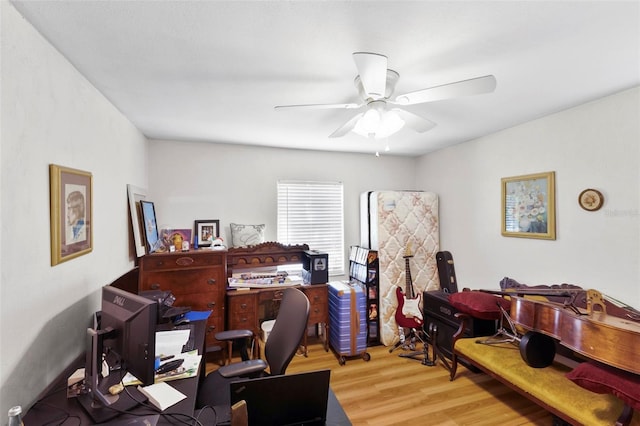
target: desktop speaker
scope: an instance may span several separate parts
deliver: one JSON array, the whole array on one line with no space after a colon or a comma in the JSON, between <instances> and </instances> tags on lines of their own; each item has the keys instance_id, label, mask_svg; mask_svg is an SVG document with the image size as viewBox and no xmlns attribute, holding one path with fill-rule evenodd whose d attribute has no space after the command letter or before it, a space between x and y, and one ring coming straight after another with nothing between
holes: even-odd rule
<instances>
[{"instance_id":1,"label":"desktop speaker","mask_svg":"<svg viewBox=\"0 0 640 426\"><path fill-rule=\"evenodd\" d=\"M319 252L314 250L308 250L303 252L302 260L303 272L302 270L303 278L303 282L306 284L323 284L328 282L328 254Z\"/></svg>"}]
</instances>

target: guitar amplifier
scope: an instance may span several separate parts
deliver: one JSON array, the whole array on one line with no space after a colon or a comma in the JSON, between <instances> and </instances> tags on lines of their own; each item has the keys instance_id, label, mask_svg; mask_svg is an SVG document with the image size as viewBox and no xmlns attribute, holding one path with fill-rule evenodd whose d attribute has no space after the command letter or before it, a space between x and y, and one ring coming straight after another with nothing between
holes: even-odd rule
<instances>
[{"instance_id":1,"label":"guitar amplifier","mask_svg":"<svg viewBox=\"0 0 640 426\"><path fill-rule=\"evenodd\" d=\"M436 344L446 358L452 359L452 344L453 336L459 327L460 321L454 315L459 311L452 307L448 300L449 294L439 290L437 291L427 291L423 292L423 312L425 329L430 331L431 323L437 327ZM494 320L485 320L474 318L470 318L469 324L463 333L463 337L470 337L491 336L497 331L498 323ZM459 361L468 368L477 371L477 369L471 368L462 360Z\"/></svg>"}]
</instances>

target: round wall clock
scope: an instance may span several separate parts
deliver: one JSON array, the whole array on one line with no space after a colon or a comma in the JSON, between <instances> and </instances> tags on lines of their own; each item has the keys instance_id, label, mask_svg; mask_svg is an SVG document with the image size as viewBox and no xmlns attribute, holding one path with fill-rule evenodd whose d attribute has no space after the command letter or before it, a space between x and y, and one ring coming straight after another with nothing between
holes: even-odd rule
<instances>
[{"instance_id":1,"label":"round wall clock","mask_svg":"<svg viewBox=\"0 0 640 426\"><path fill-rule=\"evenodd\" d=\"M586 189L581 192L578 198L578 202L582 208L588 211L594 211L598 210L602 207L604 200L602 193L597 190L593 189Z\"/></svg>"}]
</instances>

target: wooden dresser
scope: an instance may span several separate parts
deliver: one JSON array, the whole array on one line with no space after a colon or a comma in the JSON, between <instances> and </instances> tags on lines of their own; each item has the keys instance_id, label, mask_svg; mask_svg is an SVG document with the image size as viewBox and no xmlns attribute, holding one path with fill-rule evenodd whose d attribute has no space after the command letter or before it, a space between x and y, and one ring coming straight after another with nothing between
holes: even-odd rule
<instances>
[{"instance_id":1,"label":"wooden dresser","mask_svg":"<svg viewBox=\"0 0 640 426\"><path fill-rule=\"evenodd\" d=\"M257 338L262 335L261 325L264 320L275 319L285 287L243 290L227 290L227 329L247 329L252 330ZM227 274L229 278L234 272L243 271L248 271L252 268L302 263L303 252L309 249L307 245L293 245L289 246L274 242L269 242L245 248L230 248L227 255ZM329 323L328 306L328 284L313 284L296 286L306 294L310 302L310 312L308 325L319 325L323 327L325 350L328 350L327 339ZM307 345L306 341L307 337L306 332L303 343L305 357Z\"/></svg>"},{"instance_id":2,"label":"wooden dresser","mask_svg":"<svg viewBox=\"0 0 640 426\"><path fill-rule=\"evenodd\" d=\"M189 306L196 311L202 311L211 310L212 312L207 322L205 347L221 344L214 337L215 333L225 330L225 298L227 271L227 260L226 251L216 251L201 249L187 252L157 253L146 255L139 259L139 291L156 290L171 291L176 298L174 306Z\"/></svg>"}]
</instances>

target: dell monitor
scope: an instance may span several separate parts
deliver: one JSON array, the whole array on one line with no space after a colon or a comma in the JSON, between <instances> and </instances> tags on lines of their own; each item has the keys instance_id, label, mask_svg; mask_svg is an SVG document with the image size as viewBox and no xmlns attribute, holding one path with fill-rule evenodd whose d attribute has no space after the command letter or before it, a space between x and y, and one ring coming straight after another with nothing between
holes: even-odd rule
<instances>
[{"instance_id":1,"label":"dell monitor","mask_svg":"<svg viewBox=\"0 0 640 426\"><path fill-rule=\"evenodd\" d=\"M157 321L157 302L153 300L110 286L104 286L102 290L101 308L99 324L87 330L89 343L85 369L85 382L88 392L80 397L80 401L94 421L103 422L136 405L139 401L131 397L129 390L118 395L112 395L109 391L110 387L119 383L128 371L145 385L153 384L155 375L155 337ZM109 376L103 377L103 359L109 367Z\"/></svg>"}]
</instances>

